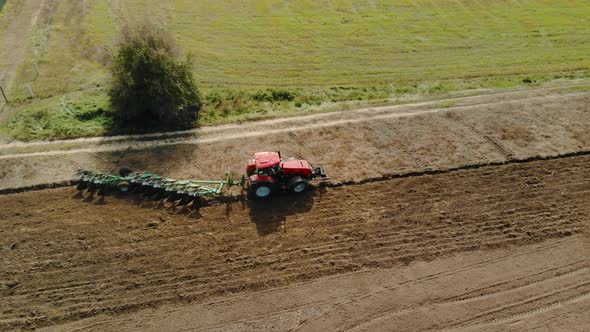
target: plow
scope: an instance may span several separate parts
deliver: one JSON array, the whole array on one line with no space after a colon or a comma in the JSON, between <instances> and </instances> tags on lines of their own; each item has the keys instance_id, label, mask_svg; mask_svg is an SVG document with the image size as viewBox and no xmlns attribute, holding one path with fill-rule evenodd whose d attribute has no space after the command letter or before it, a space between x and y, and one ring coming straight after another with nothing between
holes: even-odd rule
<instances>
[{"instance_id":1,"label":"plow","mask_svg":"<svg viewBox=\"0 0 590 332\"><path fill-rule=\"evenodd\" d=\"M221 194L223 189L238 185L244 187L245 179L243 178L238 182L233 181L232 174L227 174L224 180L179 180L145 172L126 172L126 168L121 168L119 176L97 171L79 170L76 175L77 183L76 188L80 191L86 191L102 196L106 195L113 192L128 193L135 193L147 198L158 200L172 201L177 205L185 205L197 202L204 196L213 196Z\"/></svg>"},{"instance_id":2,"label":"plow","mask_svg":"<svg viewBox=\"0 0 590 332\"><path fill-rule=\"evenodd\" d=\"M223 190L235 186L239 186L243 189L247 189L249 197L259 199L266 199L276 192L281 191L300 193L306 190L312 180L319 177L324 180L327 178L325 171L321 166L314 168L308 161L291 159L283 160L279 152L259 152L254 154L254 159L249 160L246 169L247 176L243 175L236 181L234 173L226 173L224 180L179 180L147 172L134 172L128 167L120 167L118 175L89 170L78 170L75 177L77 184L76 188L80 191L85 191L102 196L112 192L127 193L135 193L156 200L172 201L177 205L198 205L201 199L205 197L218 196L222 194Z\"/></svg>"}]
</instances>

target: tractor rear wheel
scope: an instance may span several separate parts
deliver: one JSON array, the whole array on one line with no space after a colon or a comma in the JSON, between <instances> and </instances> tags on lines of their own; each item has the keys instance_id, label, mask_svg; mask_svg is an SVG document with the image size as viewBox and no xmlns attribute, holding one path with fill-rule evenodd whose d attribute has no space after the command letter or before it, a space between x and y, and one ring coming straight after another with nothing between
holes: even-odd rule
<instances>
[{"instance_id":1,"label":"tractor rear wheel","mask_svg":"<svg viewBox=\"0 0 590 332\"><path fill-rule=\"evenodd\" d=\"M253 197L260 199L268 198L272 193L272 184L268 182L264 182L253 185L250 189L250 193L251 193Z\"/></svg>"},{"instance_id":2,"label":"tractor rear wheel","mask_svg":"<svg viewBox=\"0 0 590 332\"><path fill-rule=\"evenodd\" d=\"M288 182L288 190L291 192L295 193L299 193L303 192L307 189L308 185L308 182L304 179L299 176L295 176L291 178L290 178Z\"/></svg>"}]
</instances>

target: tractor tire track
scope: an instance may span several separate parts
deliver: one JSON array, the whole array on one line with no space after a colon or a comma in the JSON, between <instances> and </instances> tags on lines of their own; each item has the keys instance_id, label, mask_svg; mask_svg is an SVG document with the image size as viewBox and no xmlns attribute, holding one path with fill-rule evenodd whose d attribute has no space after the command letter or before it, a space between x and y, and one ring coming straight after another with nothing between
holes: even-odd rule
<instances>
[{"instance_id":1,"label":"tractor tire track","mask_svg":"<svg viewBox=\"0 0 590 332\"><path fill-rule=\"evenodd\" d=\"M510 151L496 140L491 137L483 132L479 130L472 125L465 122L459 122L471 130L472 132L486 140L490 145L494 147L495 150L507 160L511 160L513 157L513 153Z\"/></svg>"},{"instance_id":2,"label":"tractor tire track","mask_svg":"<svg viewBox=\"0 0 590 332\"><path fill-rule=\"evenodd\" d=\"M40 5L37 1L31 0L26 0L17 14L18 15L8 26L2 35L3 41L3 46L0 50L0 56L2 68L0 71L0 84L7 94L12 88L17 69L23 60L30 44L23 42L23 40L28 40L29 35L33 33L40 15L47 1L43 1ZM5 120L2 116L0 120Z\"/></svg>"},{"instance_id":3,"label":"tractor tire track","mask_svg":"<svg viewBox=\"0 0 590 332\"><path fill-rule=\"evenodd\" d=\"M479 314L465 321L455 324L450 324L446 329L452 329L477 325L484 325L507 321L520 318L524 318L534 314L549 310L563 304L572 303L588 298L590 294L590 282L586 281L578 284L557 289L557 290L534 297L528 298L514 303L510 303L488 311ZM518 311L515 314L503 315L504 311ZM521 307L532 307L532 309L518 309ZM495 318L484 319L489 316L500 316ZM541 306L536 303L541 301Z\"/></svg>"},{"instance_id":4,"label":"tractor tire track","mask_svg":"<svg viewBox=\"0 0 590 332\"><path fill-rule=\"evenodd\" d=\"M460 299L453 298L433 299L413 305L409 305L381 312L361 321L362 322L346 325L338 329L342 331L353 331L370 330L370 326L381 320L391 319L392 315L407 314L423 310L427 307L434 307L444 305L468 304L469 302L484 301L488 298L506 293L529 289L540 285L541 284L563 279L577 275L588 271L587 266L564 273L549 277L543 277L536 279L532 276L524 276L516 280L510 280L502 282L501 285L492 285L483 289L483 293L474 296L468 295L459 295ZM508 319L491 319L489 321L485 321L481 324L510 320ZM547 270L538 274L545 275ZM517 313L509 317L516 317ZM452 326L449 328L455 328L460 326ZM358 298L355 300L363 300L363 298ZM522 284L520 280L527 282ZM371 294L372 298L377 294ZM527 280L532 278L532 281Z\"/></svg>"},{"instance_id":5,"label":"tractor tire track","mask_svg":"<svg viewBox=\"0 0 590 332\"><path fill-rule=\"evenodd\" d=\"M575 303L587 299L590 292L582 290L582 294L577 294L581 289L587 289L587 283L561 289L541 297L528 299L520 303L516 303L486 312L481 315L492 316L502 311L510 309L514 309L518 310L518 306L528 304L533 304L537 302L549 299L553 299L557 296L561 296L562 299L554 300L548 304L542 305L529 310L519 312L502 317L493 318L481 321L481 323L474 323L473 320L482 320L479 318L475 318L466 322L447 326L448 322L442 320L437 323L447 325L443 330L460 330L466 328L481 327L509 322L514 320L521 319L537 314L554 309L565 304ZM424 310L447 304L456 304L456 302L438 302L429 302L415 306L408 306L402 309L398 309L376 315L359 323L339 327L337 331L365 331L370 330L380 323L380 325L388 324L387 321L392 319L392 316L401 315L410 315L420 310ZM480 301L485 300L485 297L475 297L470 301ZM575 295L567 297L573 289ZM432 328L426 328L418 330L432 330ZM496 292L489 295L496 295Z\"/></svg>"},{"instance_id":6,"label":"tractor tire track","mask_svg":"<svg viewBox=\"0 0 590 332\"><path fill-rule=\"evenodd\" d=\"M459 135L459 133L464 133L466 126L460 125L457 122L457 120L453 119L452 113L446 113L438 116L443 122L447 124L449 128L448 132L456 138L454 141L459 142L464 142L464 144L458 145L456 149L459 149L459 154L462 155L468 156L469 159L478 160L485 160L487 156L476 153L481 150L481 145L477 142L470 139L467 139L468 135ZM472 132L471 128L467 129Z\"/></svg>"},{"instance_id":7,"label":"tractor tire track","mask_svg":"<svg viewBox=\"0 0 590 332\"><path fill-rule=\"evenodd\" d=\"M348 293L346 296L325 301L310 302L305 305L301 305L293 306L288 309L279 310L271 313L261 314L248 317L249 321L265 318L276 315L285 315L292 312L295 312L305 307L313 306L314 307L327 306L328 308L322 312L321 316L328 316L332 311L337 311L339 307L358 301L362 301L376 296L385 291L370 293L358 292ZM488 295L514 290L520 288L528 287L548 281L565 278L586 271L588 268L581 268L557 276L536 280L526 285L508 288L510 282L506 282L507 289L496 292L489 293ZM393 312L384 312L358 324L347 325L338 329L342 331L350 331L363 330L362 326L369 325L375 321L383 318L384 315L390 314ZM403 309L395 309L396 313L415 310L421 307L447 303L463 302L447 299L434 302L429 302L411 306L410 305ZM195 330L202 331L225 327L240 322L244 322L244 320L233 320L231 321L224 321L223 324L215 325L211 325ZM418 286L434 279L440 278L443 274L435 274L426 278L422 278L411 283L412 286ZM474 268L474 266L470 266L465 269L448 270L444 274L449 275L453 275L465 270ZM291 329L290 331L306 330L306 321L302 321L296 329ZM478 264L479 267L497 263L502 260L493 260L482 264ZM401 283L400 285L385 287L390 290L402 287ZM469 298L475 300L485 297L486 295ZM318 319L318 316L312 316L307 319ZM509 256L504 259L513 258ZM367 272L356 272L359 274ZM410 285L406 284L406 287Z\"/></svg>"},{"instance_id":8,"label":"tractor tire track","mask_svg":"<svg viewBox=\"0 0 590 332\"><path fill-rule=\"evenodd\" d=\"M560 301L556 301L546 305L529 310L525 311L502 318L497 318L491 319L482 323L481 325L489 324L493 324L497 323L510 321L512 320L525 318L529 316L541 313L545 311L551 310L557 307L590 299L590 291L583 292L584 293L570 297Z\"/></svg>"}]
</instances>

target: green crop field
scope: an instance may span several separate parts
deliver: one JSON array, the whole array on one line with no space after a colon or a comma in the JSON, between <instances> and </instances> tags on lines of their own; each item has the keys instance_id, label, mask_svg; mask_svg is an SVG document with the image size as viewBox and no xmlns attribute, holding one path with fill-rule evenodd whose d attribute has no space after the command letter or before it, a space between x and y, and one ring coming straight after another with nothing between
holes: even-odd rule
<instances>
[{"instance_id":1,"label":"green crop field","mask_svg":"<svg viewBox=\"0 0 590 332\"><path fill-rule=\"evenodd\" d=\"M562 77L586 77L590 68L590 1L507 0L469 1L451 0L413 1L274 1L110 0L76 0L46 1L44 7L34 11L38 17L32 26L17 26L19 15L30 3L37 4L41 1L9 1L0 14L1 53L3 57L0 66L14 68L14 75L2 83L21 109L32 108L40 100L82 91L94 94L101 92L108 83L108 55L116 41L118 28L127 23L149 20L171 31L184 51L195 56L194 71L209 107L208 119L212 121L246 113L266 113L269 106L251 102L251 96L260 90L268 88L293 91L298 98L277 104L276 108L293 108L330 101L385 99L397 94L421 92L435 92L484 87L502 87ZM27 83L36 97L28 100ZM31 25L31 18L20 20L25 25Z\"/></svg>"}]
</instances>

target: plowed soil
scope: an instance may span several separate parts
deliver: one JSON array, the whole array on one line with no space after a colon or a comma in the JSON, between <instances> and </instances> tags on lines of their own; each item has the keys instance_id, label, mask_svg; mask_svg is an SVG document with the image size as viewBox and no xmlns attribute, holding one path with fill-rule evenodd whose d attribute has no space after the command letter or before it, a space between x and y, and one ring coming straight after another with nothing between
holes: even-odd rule
<instances>
[{"instance_id":1,"label":"plowed soil","mask_svg":"<svg viewBox=\"0 0 590 332\"><path fill-rule=\"evenodd\" d=\"M71 187L0 195L0 330L30 329L119 331L124 330L269 330L438 330L442 329L493 330L543 329L587 330L590 287L588 271L590 212L590 100L586 81L561 85L489 93L483 95L198 129L189 132L0 145L0 190L70 179L77 167L109 171L124 164L178 178L219 178L229 169L241 175L245 160L258 150L281 150L283 155L304 158L326 167L331 179L328 185L299 196L280 195L269 201L250 201L238 196L197 209L178 208L132 196L93 197L79 194Z\"/></svg>"},{"instance_id":2,"label":"plowed soil","mask_svg":"<svg viewBox=\"0 0 590 332\"><path fill-rule=\"evenodd\" d=\"M516 250L512 248L488 250L483 256L480 251L459 253L451 257L380 270L366 270L341 274L264 291L232 295L191 305L166 305L157 310L143 310L129 315L115 316L103 315L42 329L50 331L94 329L104 331L159 331L170 330L193 331L253 331L268 330L317 331L323 329L331 331L404 331L449 329L462 331L548 330L585 331L590 293L580 291L579 286L585 284L590 276L587 265L580 261L579 250L583 248L583 241L578 235L569 238L547 240L540 244L525 245Z\"/></svg>"},{"instance_id":3,"label":"plowed soil","mask_svg":"<svg viewBox=\"0 0 590 332\"><path fill-rule=\"evenodd\" d=\"M4 284L0 294L0 330L49 326L57 330L150 330L210 330L267 330L278 329L327 330L390 330L397 326L401 330L518 328L549 327L581 330L590 323L587 314L589 299L587 230L590 222L590 155L487 167L314 190L300 197L280 196L269 202L241 201L216 205L194 210L174 208L132 197L97 198L77 195L73 187L0 196L0 258L0 279Z\"/></svg>"}]
</instances>

